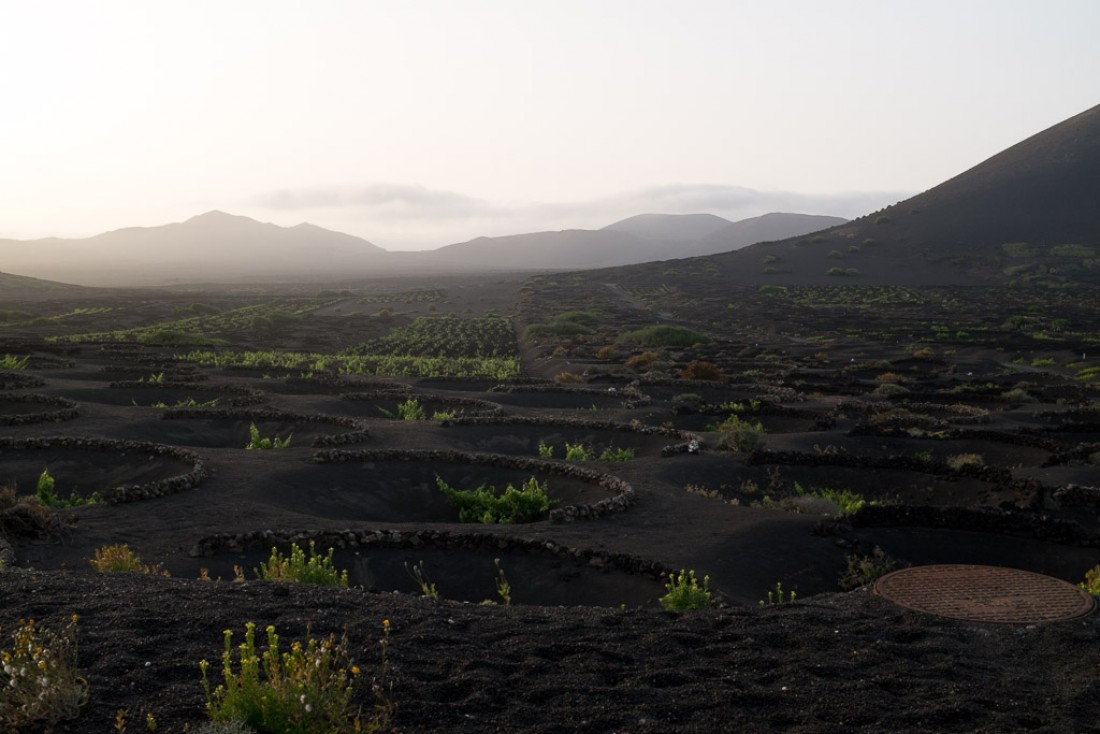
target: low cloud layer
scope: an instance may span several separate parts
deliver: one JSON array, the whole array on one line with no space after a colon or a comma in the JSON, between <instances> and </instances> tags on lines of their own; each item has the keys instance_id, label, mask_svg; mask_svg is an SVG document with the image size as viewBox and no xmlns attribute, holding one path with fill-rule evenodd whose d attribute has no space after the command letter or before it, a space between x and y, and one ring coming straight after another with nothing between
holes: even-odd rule
<instances>
[{"instance_id":1,"label":"low cloud layer","mask_svg":"<svg viewBox=\"0 0 1100 734\"><path fill-rule=\"evenodd\" d=\"M640 213L688 214L709 213L734 221L771 212L793 212L854 218L905 198L913 192L854 192L822 195L757 190L735 186L696 184L675 184L646 188L584 201L496 203L458 193L412 185L374 183L356 186L285 189L263 193L245 204L257 215L279 218L283 223L305 221L360 236L388 249L429 249L478 237L575 228L596 229Z\"/></svg>"}]
</instances>

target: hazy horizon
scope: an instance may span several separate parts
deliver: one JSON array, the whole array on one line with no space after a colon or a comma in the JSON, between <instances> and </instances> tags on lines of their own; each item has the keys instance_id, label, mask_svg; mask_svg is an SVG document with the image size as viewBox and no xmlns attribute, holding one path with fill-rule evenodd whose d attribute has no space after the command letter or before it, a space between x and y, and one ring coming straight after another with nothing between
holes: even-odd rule
<instances>
[{"instance_id":1,"label":"hazy horizon","mask_svg":"<svg viewBox=\"0 0 1100 734\"><path fill-rule=\"evenodd\" d=\"M175 223L215 209L285 226L306 222L368 240L388 250L435 248L479 236L602 226L638 213L711 213L734 221L776 210L853 218L930 188L1017 142L1100 102L1088 70L1100 68L1100 48L1092 38L1100 22L1100 4L1085 0L1049 2L790 2L777 7L738 2L463 2L217 2L156 3L116 0L93 4L48 1L7 5L0 31L0 60L18 72L0 81L11 111L1 123L0 238L87 237L120 228Z\"/></svg>"}]
</instances>

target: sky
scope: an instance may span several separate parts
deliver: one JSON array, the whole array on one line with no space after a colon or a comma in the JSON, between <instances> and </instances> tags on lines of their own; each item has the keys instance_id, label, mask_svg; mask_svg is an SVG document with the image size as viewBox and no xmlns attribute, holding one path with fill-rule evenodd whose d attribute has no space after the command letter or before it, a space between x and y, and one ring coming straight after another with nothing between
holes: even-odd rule
<instances>
[{"instance_id":1,"label":"sky","mask_svg":"<svg viewBox=\"0 0 1100 734\"><path fill-rule=\"evenodd\" d=\"M301 0L0 0L0 238L85 237L121 227L162 225L216 209L286 226L306 221L364 238L389 250L430 248L487 235L603 226L636 213L709 213L735 220L776 210L857 217L933 186L1035 133L1100 103L1100 3L1095 0L787 0L781 3L734 0Z\"/></svg>"}]
</instances>

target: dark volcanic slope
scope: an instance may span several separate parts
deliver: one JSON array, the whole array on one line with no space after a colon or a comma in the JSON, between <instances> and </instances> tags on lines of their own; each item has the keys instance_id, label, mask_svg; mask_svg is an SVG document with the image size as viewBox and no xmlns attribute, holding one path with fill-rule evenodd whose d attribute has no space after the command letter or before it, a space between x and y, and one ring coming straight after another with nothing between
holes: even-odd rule
<instances>
[{"instance_id":1,"label":"dark volcanic slope","mask_svg":"<svg viewBox=\"0 0 1100 734\"><path fill-rule=\"evenodd\" d=\"M896 215L902 230L895 235L900 241L946 246L958 241L978 246L1020 241L1038 245L1073 243L1096 243L1100 237L1100 105L1027 139L938 186L886 210L887 215ZM910 218L910 210L918 213Z\"/></svg>"},{"instance_id":2,"label":"dark volcanic slope","mask_svg":"<svg viewBox=\"0 0 1100 734\"><path fill-rule=\"evenodd\" d=\"M988 282L1100 282L1100 107L1095 107L1023 141L930 190L888 208L810 237L759 245L714 257L726 276L737 282L792 284L970 284Z\"/></svg>"}]
</instances>

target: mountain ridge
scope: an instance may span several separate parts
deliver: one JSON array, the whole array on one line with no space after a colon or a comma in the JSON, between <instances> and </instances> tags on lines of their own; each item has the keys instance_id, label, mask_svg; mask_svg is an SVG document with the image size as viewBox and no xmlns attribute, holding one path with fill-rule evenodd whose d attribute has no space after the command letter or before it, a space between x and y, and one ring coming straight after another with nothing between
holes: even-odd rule
<instances>
[{"instance_id":1,"label":"mountain ridge","mask_svg":"<svg viewBox=\"0 0 1100 734\"><path fill-rule=\"evenodd\" d=\"M366 240L307 222L285 227L214 209L183 221L150 227L127 227L77 239L0 240L0 267L42 278L91 286L155 285L242 280L340 277L403 273L502 271L579 270L708 254L751 244L745 233L764 234L750 223L766 219L785 222L799 232L821 227L813 215L775 214L735 223L710 214L692 215L642 214L597 230L575 229L478 238L422 252L390 252ZM704 231L712 239L691 239Z\"/></svg>"}]
</instances>

